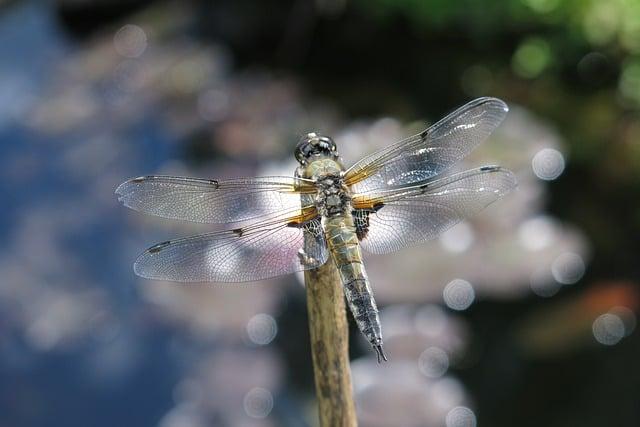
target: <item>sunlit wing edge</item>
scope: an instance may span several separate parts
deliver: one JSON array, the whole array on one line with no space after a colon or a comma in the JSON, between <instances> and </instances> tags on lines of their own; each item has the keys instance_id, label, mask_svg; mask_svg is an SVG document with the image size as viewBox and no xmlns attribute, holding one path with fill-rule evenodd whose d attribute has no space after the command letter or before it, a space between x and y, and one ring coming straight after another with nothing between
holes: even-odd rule
<instances>
[{"instance_id":1,"label":"sunlit wing edge","mask_svg":"<svg viewBox=\"0 0 640 427\"><path fill-rule=\"evenodd\" d=\"M509 110L508 105L498 98L486 97L482 97L471 101L455 110L431 126L419 133L406 138L398 142L369 155L352 165L345 173L345 183L350 186L357 184L376 175L384 166L385 162L391 162L407 150L409 151L418 149L420 147L430 149L430 138L444 127L448 125L458 117L476 108L488 105L491 105L491 111L496 115L493 128L495 129L504 119ZM477 143L471 146L465 156L487 137L477 140ZM437 173L438 174L443 172L454 164L451 163Z\"/></svg>"}]
</instances>

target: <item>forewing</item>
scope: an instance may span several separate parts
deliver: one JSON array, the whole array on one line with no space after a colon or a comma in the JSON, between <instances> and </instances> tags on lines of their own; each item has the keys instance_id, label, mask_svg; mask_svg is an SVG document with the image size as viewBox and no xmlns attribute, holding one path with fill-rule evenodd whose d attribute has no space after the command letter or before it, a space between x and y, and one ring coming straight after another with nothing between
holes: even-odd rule
<instances>
[{"instance_id":1,"label":"forewing","mask_svg":"<svg viewBox=\"0 0 640 427\"><path fill-rule=\"evenodd\" d=\"M354 195L354 202L356 225L359 229L362 247L371 253L380 254L388 253L435 238L444 231L461 221L472 216L516 187L517 183L514 173L496 166L489 166L467 171L427 183L385 191L372 198L366 195Z\"/></svg>"},{"instance_id":2,"label":"forewing","mask_svg":"<svg viewBox=\"0 0 640 427\"><path fill-rule=\"evenodd\" d=\"M495 98L479 98L461 107L421 133L410 137L362 159L350 168L345 175L345 181L355 193L365 193L420 182L433 177L444 171L471 152L479 144L487 138L502 121L508 112L508 106L502 101Z\"/></svg>"},{"instance_id":3,"label":"forewing","mask_svg":"<svg viewBox=\"0 0 640 427\"><path fill-rule=\"evenodd\" d=\"M165 176L145 176L126 181L117 188L116 193L123 205L138 211L166 218L184 220L202 223L230 223L258 218L263 219L285 218L299 213L301 208L300 195L314 190L313 185L308 181L299 178L285 177L270 177L223 180L213 180Z\"/></svg>"},{"instance_id":4,"label":"forewing","mask_svg":"<svg viewBox=\"0 0 640 427\"><path fill-rule=\"evenodd\" d=\"M134 272L144 278L181 282L245 282L270 278L298 271L315 268L325 263L328 257L328 251L319 218L316 218L302 222L268 222L241 229L206 234L160 243L146 250L137 260L134 265Z\"/></svg>"}]
</instances>

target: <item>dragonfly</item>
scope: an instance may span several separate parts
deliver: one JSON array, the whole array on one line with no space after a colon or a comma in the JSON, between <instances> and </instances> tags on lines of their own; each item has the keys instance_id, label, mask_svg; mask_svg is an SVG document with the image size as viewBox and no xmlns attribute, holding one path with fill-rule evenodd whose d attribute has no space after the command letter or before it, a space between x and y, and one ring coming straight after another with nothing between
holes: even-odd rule
<instances>
[{"instance_id":1,"label":"dragonfly","mask_svg":"<svg viewBox=\"0 0 640 427\"><path fill-rule=\"evenodd\" d=\"M433 239L449 228L477 213L515 188L518 184L513 173L499 166L486 166L450 174L443 173L468 154L497 128L508 112L507 104L496 98L483 97L465 104L425 130L367 156L348 168L344 168L336 143L329 137L310 132L297 143L294 154L299 165L292 176L276 176L230 179L204 179L170 176L142 176L125 181L116 190L119 200L131 209L165 218L212 224L231 224L228 229L158 243L141 254L134 263L134 272L144 278L181 282L250 282L316 268L332 261L338 270L348 305L359 329L375 351L378 362L386 360L378 311L363 259L362 250L374 254L386 254ZM244 221L246 226L230 228Z\"/></svg>"}]
</instances>

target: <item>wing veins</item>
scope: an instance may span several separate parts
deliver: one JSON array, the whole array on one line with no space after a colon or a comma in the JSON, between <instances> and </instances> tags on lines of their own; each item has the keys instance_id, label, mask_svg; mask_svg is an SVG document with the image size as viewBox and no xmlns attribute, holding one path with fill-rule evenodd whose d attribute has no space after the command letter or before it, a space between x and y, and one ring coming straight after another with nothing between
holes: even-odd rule
<instances>
[{"instance_id":1,"label":"wing veins","mask_svg":"<svg viewBox=\"0 0 640 427\"><path fill-rule=\"evenodd\" d=\"M135 178L125 182L116 189L120 201L126 206L135 210L166 218L192 221L203 223L232 223L249 220L278 218L285 216L290 208L305 210L310 206L301 206L303 194L308 194L316 191L313 181L302 178L280 177L263 177L247 179L215 180L157 175Z\"/></svg>"},{"instance_id":2,"label":"wing veins","mask_svg":"<svg viewBox=\"0 0 640 427\"><path fill-rule=\"evenodd\" d=\"M359 206L367 206L366 200L375 200L379 203L378 208L370 212L368 228L362 240L362 247L372 253L388 253L398 249L432 239L457 223L478 212L501 197L516 186L515 176L508 170L498 167L490 166L470 170L436 180L429 180L425 182L403 186L366 195L356 194L353 199L364 201Z\"/></svg>"},{"instance_id":3,"label":"wing veins","mask_svg":"<svg viewBox=\"0 0 640 427\"><path fill-rule=\"evenodd\" d=\"M362 193L372 190L378 190L395 186L423 181L440 173L465 156L491 133L503 119L509 108L501 101L494 98L479 98L459 108L425 130L366 157L355 164L345 172L345 181L347 185L354 186L354 191Z\"/></svg>"}]
</instances>

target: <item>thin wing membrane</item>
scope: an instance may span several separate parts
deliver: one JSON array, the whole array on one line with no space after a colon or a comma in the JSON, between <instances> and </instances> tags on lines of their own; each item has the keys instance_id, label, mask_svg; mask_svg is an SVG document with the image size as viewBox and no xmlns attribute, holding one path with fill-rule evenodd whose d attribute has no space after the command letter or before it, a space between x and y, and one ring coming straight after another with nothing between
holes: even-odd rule
<instances>
[{"instance_id":1,"label":"thin wing membrane","mask_svg":"<svg viewBox=\"0 0 640 427\"><path fill-rule=\"evenodd\" d=\"M181 282L245 282L270 278L320 266L326 262L329 254L319 218L315 217L311 220L299 223L270 222L222 232L204 234L160 243L150 248L140 255L134 265L135 274L145 278Z\"/></svg>"},{"instance_id":2,"label":"thin wing membrane","mask_svg":"<svg viewBox=\"0 0 640 427\"><path fill-rule=\"evenodd\" d=\"M479 144L485 140L502 121L508 112L508 106L502 101L495 98L479 98L461 107L419 134L410 137L364 158L351 167L345 174L345 183L350 185L354 193L366 193L424 181L439 174L467 155Z\"/></svg>"},{"instance_id":3,"label":"thin wing membrane","mask_svg":"<svg viewBox=\"0 0 640 427\"><path fill-rule=\"evenodd\" d=\"M417 185L408 186L381 192L373 198L365 195L354 195L354 203L356 222L360 226L361 246L369 252L377 254L390 253L434 238L457 223L477 213L510 191L517 186L516 178L512 172L496 166L489 166L467 171L444 178Z\"/></svg>"},{"instance_id":4,"label":"thin wing membrane","mask_svg":"<svg viewBox=\"0 0 640 427\"><path fill-rule=\"evenodd\" d=\"M117 188L116 193L123 204L132 209L161 217L203 223L230 223L258 218L265 219L283 218L298 214L301 209L300 194L314 190L309 182L298 178L284 177L273 177L219 180L213 180L166 176L144 176L126 181Z\"/></svg>"}]
</instances>

